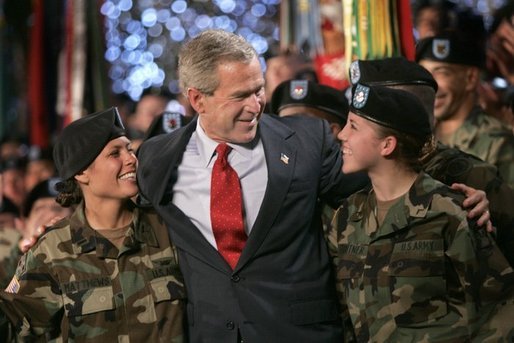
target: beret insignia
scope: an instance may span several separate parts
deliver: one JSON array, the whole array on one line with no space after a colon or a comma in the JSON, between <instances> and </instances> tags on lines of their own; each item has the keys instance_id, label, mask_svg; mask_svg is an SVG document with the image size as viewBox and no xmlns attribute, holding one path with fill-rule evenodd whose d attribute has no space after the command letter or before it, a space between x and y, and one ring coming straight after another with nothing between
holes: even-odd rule
<instances>
[{"instance_id":1,"label":"beret insignia","mask_svg":"<svg viewBox=\"0 0 514 343\"><path fill-rule=\"evenodd\" d=\"M299 100L305 98L308 92L308 84L307 80L295 80L291 82L290 87L290 95L292 99Z\"/></svg>"},{"instance_id":2,"label":"beret insignia","mask_svg":"<svg viewBox=\"0 0 514 343\"><path fill-rule=\"evenodd\" d=\"M162 128L165 133L170 133L177 129L181 127L181 114L177 112L164 112L162 120Z\"/></svg>"},{"instance_id":3,"label":"beret insignia","mask_svg":"<svg viewBox=\"0 0 514 343\"><path fill-rule=\"evenodd\" d=\"M445 59L449 56L450 52L450 41L447 39L435 39L433 40L432 51L433 54L436 58L444 60Z\"/></svg>"},{"instance_id":4,"label":"beret insignia","mask_svg":"<svg viewBox=\"0 0 514 343\"><path fill-rule=\"evenodd\" d=\"M361 77L361 73L359 63L359 61L353 61L350 66L349 75L350 73L350 80L352 84L354 84L358 83Z\"/></svg>"},{"instance_id":5,"label":"beret insignia","mask_svg":"<svg viewBox=\"0 0 514 343\"><path fill-rule=\"evenodd\" d=\"M369 93L369 87L359 84L356 88L354 94L352 102L353 102L353 107L358 108L358 109L364 107L367 101Z\"/></svg>"}]
</instances>

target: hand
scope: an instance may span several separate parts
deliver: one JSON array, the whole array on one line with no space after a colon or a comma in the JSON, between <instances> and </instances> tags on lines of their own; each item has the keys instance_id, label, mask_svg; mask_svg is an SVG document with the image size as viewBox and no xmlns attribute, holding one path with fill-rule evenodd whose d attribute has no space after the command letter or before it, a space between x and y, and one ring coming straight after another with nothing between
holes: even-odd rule
<instances>
[{"instance_id":1,"label":"hand","mask_svg":"<svg viewBox=\"0 0 514 343\"><path fill-rule=\"evenodd\" d=\"M499 73L512 84L514 83L514 27L506 18L499 26L495 32L490 36L488 44L487 55L487 66L488 70Z\"/></svg>"},{"instance_id":2,"label":"hand","mask_svg":"<svg viewBox=\"0 0 514 343\"><path fill-rule=\"evenodd\" d=\"M463 202L463 207L468 211L467 218L478 218L477 223L480 227L485 226L488 232L493 232L494 230L493 226L490 220L489 206L489 202L484 191L475 189L464 184L459 183L455 183L450 187L453 189L461 192L467 197Z\"/></svg>"},{"instance_id":3,"label":"hand","mask_svg":"<svg viewBox=\"0 0 514 343\"><path fill-rule=\"evenodd\" d=\"M47 228L53 225L62 218L60 217L53 217L46 224L37 226L33 229L20 240L18 244L19 249L22 253L26 253L31 247L35 245L39 237L45 232Z\"/></svg>"}]
</instances>

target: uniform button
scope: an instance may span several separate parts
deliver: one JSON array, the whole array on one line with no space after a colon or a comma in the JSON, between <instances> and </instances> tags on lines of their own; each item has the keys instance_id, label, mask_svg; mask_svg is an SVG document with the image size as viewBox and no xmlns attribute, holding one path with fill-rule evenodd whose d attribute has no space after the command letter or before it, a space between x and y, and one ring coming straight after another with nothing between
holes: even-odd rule
<instances>
[{"instance_id":1,"label":"uniform button","mask_svg":"<svg viewBox=\"0 0 514 343\"><path fill-rule=\"evenodd\" d=\"M159 287L158 290L159 293L163 293L164 292L164 288L163 287Z\"/></svg>"},{"instance_id":2,"label":"uniform button","mask_svg":"<svg viewBox=\"0 0 514 343\"><path fill-rule=\"evenodd\" d=\"M233 330L235 326L233 321L227 321L226 324L226 328L229 330Z\"/></svg>"},{"instance_id":3,"label":"uniform button","mask_svg":"<svg viewBox=\"0 0 514 343\"><path fill-rule=\"evenodd\" d=\"M100 296L99 299L100 302L105 302L106 298L105 296Z\"/></svg>"},{"instance_id":4,"label":"uniform button","mask_svg":"<svg viewBox=\"0 0 514 343\"><path fill-rule=\"evenodd\" d=\"M233 275L231 278L232 281L237 283L238 281L239 283L240 279L239 275L235 274L237 275Z\"/></svg>"}]
</instances>

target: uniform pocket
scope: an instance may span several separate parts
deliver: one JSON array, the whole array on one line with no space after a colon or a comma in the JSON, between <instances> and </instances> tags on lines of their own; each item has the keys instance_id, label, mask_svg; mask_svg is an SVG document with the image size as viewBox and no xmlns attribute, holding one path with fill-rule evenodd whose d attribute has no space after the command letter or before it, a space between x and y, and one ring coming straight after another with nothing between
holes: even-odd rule
<instances>
[{"instance_id":1,"label":"uniform pocket","mask_svg":"<svg viewBox=\"0 0 514 343\"><path fill-rule=\"evenodd\" d=\"M173 276L164 276L166 277L157 278L150 281L150 287L151 287L155 303L158 303L164 301L184 299L185 297L185 291L183 283L179 281Z\"/></svg>"},{"instance_id":2,"label":"uniform pocket","mask_svg":"<svg viewBox=\"0 0 514 343\"><path fill-rule=\"evenodd\" d=\"M156 303L168 300L177 300L184 299L186 295L183 279L183 277L175 259L162 259L152 261L154 266L155 267L147 271L147 280L149 281L152 291L154 300Z\"/></svg>"},{"instance_id":3,"label":"uniform pocket","mask_svg":"<svg viewBox=\"0 0 514 343\"><path fill-rule=\"evenodd\" d=\"M361 278L363 273L364 269L365 262L368 251L368 245L352 244L340 244L338 250L339 260L339 264L337 270L337 277L338 281L348 282L353 279L357 280Z\"/></svg>"},{"instance_id":4,"label":"uniform pocket","mask_svg":"<svg viewBox=\"0 0 514 343\"><path fill-rule=\"evenodd\" d=\"M391 286L391 311L397 326L408 326L438 319L446 315L448 311L447 304L447 291L443 240L419 240L415 241L400 242L395 244L389 265L389 274Z\"/></svg>"},{"instance_id":5,"label":"uniform pocket","mask_svg":"<svg viewBox=\"0 0 514 343\"><path fill-rule=\"evenodd\" d=\"M107 286L103 287L97 287L70 293L63 294L65 314L69 317L85 315L96 313L102 311L112 310L115 308L115 304L113 296L113 290L111 286Z\"/></svg>"}]
</instances>

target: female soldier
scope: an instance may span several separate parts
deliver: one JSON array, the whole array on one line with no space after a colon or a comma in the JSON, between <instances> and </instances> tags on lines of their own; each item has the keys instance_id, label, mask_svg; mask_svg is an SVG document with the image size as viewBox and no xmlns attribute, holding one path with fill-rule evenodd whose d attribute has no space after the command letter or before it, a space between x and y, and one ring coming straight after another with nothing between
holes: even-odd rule
<instances>
[{"instance_id":1,"label":"female soldier","mask_svg":"<svg viewBox=\"0 0 514 343\"><path fill-rule=\"evenodd\" d=\"M72 123L64 129L54 149L54 160L63 182L56 186L60 192L56 200L63 206L78 205L74 213L49 229L22 259L6 293L1 294L0 307L15 325L19 336L26 340L32 338L84 342L183 342L183 312L184 288L174 247L170 243L166 228L162 226L153 212L137 208L130 199L137 194L136 173L137 161L116 109L111 109L84 117Z\"/></svg>"},{"instance_id":2,"label":"female soldier","mask_svg":"<svg viewBox=\"0 0 514 343\"><path fill-rule=\"evenodd\" d=\"M462 196L422 172L419 159L424 151L434 148L428 115L416 97L404 91L375 86L357 84L353 89L353 97L346 126L337 137L342 140L343 172L349 173L366 169L372 185L348 198L335 215L329 235L329 243L337 271L338 288L343 306L343 316L359 342L378 341L402 342L431 341L459 342L490 339L500 341L513 335L511 319L514 314L512 305L514 272L485 231L474 228L461 206ZM500 301L510 301L510 306L501 307Z\"/></svg>"}]
</instances>

